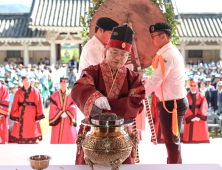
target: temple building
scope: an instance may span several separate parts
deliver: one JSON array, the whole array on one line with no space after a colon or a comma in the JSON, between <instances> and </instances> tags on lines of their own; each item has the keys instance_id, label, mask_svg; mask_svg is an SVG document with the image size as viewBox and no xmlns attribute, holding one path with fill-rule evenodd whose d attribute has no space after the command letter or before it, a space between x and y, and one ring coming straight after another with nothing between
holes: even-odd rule
<instances>
[{"instance_id":1,"label":"temple building","mask_svg":"<svg viewBox=\"0 0 222 170\"><path fill-rule=\"evenodd\" d=\"M198 59L202 59L205 63L209 63L212 58L216 63L221 57L222 59L222 13L220 14L181 14L177 15L179 23L177 28L177 33L179 37L179 43L177 47L185 58L186 63L187 62L191 59L196 63Z\"/></svg>"},{"instance_id":2,"label":"temple building","mask_svg":"<svg viewBox=\"0 0 222 170\"><path fill-rule=\"evenodd\" d=\"M80 16L85 16L89 6L93 6L90 0L33 0L30 13L17 13L0 14L0 62L1 64L6 57L10 63L10 61L16 61L16 58L23 58L24 63L26 66L31 58L36 63L38 63L40 58L48 58L51 63L55 63L60 57L61 44L69 43L75 44L79 44L80 54L81 52L81 43L85 40L81 36L81 32L83 28L81 23ZM186 62L188 62L191 58L195 63L199 59L204 60L204 62L209 62L213 58L215 62L222 58L222 13L202 14L180 14L175 7L175 0L164 0L167 2L171 2L175 9L176 19L179 21L178 26L177 33L179 37L179 41L177 47L181 52Z\"/></svg>"},{"instance_id":3,"label":"temple building","mask_svg":"<svg viewBox=\"0 0 222 170\"><path fill-rule=\"evenodd\" d=\"M50 63L56 63L56 60L60 58L60 44L66 43L79 44L79 48L81 49L81 44L84 40L81 36L80 32L83 28L80 20L80 16L85 16L85 13L92 4L89 0L33 0L31 8L30 13L18 14L0 14L0 62L1 64L6 57L9 62L19 57L23 58L24 64L27 65L31 57L33 59L34 63L38 63L40 58L48 58L50 61Z\"/></svg>"}]
</instances>

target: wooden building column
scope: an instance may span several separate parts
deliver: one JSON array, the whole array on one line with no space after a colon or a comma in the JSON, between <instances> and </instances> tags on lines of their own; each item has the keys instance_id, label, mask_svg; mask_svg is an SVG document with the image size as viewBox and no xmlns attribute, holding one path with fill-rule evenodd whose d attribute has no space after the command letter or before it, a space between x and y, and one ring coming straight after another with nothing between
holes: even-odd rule
<instances>
[{"instance_id":1,"label":"wooden building column","mask_svg":"<svg viewBox=\"0 0 222 170\"><path fill-rule=\"evenodd\" d=\"M79 44L79 60L81 55L82 49L82 44Z\"/></svg>"},{"instance_id":2,"label":"wooden building column","mask_svg":"<svg viewBox=\"0 0 222 170\"><path fill-rule=\"evenodd\" d=\"M56 41L55 43L57 36L58 38L59 32L57 32L53 30L52 31L48 31L47 34L47 39L50 44L50 64L56 64L57 57L56 54Z\"/></svg>"},{"instance_id":3,"label":"wooden building column","mask_svg":"<svg viewBox=\"0 0 222 170\"><path fill-rule=\"evenodd\" d=\"M220 44L220 57L222 60L222 41Z\"/></svg>"},{"instance_id":4,"label":"wooden building column","mask_svg":"<svg viewBox=\"0 0 222 170\"><path fill-rule=\"evenodd\" d=\"M61 44L57 44L57 60L59 60L60 59L61 61Z\"/></svg>"},{"instance_id":5,"label":"wooden building column","mask_svg":"<svg viewBox=\"0 0 222 170\"><path fill-rule=\"evenodd\" d=\"M23 42L22 44L24 48L24 56L23 61L25 66L28 66L29 62L29 54L28 47L29 43L27 42Z\"/></svg>"},{"instance_id":6,"label":"wooden building column","mask_svg":"<svg viewBox=\"0 0 222 170\"><path fill-rule=\"evenodd\" d=\"M185 47L184 43L181 47L181 53L184 59L186 58Z\"/></svg>"},{"instance_id":7,"label":"wooden building column","mask_svg":"<svg viewBox=\"0 0 222 170\"><path fill-rule=\"evenodd\" d=\"M180 48L179 48L181 52L182 57L183 56L185 64L186 62L186 50L187 48L186 47L188 43L187 41L181 41L180 46Z\"/></svg>"},{"instance_id":8,"label":"wooden building column","mask_svg":"<svg viewBox=\"0 0 222 170\"><path fill-rule=\"evenodd\" d=\"M51 46L50 51L50 64L56 64L56 57L57 59L56 54L56 46L55 41L51 40L53 41L50 41Z\"/></svg>"}]
</instances>

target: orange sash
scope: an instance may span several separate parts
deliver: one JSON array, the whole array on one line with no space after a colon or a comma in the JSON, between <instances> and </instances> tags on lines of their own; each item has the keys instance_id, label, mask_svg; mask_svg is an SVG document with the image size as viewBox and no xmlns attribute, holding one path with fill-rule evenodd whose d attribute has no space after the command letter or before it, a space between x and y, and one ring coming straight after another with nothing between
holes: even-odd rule
<instances>
[{"instance_id":1,"label":"orange sash","mask_svg":"<svg viewBox=\"0 0 222 170\"><path fill-rule=\"evenodd\" d=\"M152 65L154 69L156 69L158 64L158 60L160 63L160 64L162 75L163 81L161 85L161 95L164 108L168 113L172 113L172 131L175 136L179 136L178 124L177 113L177 106L176 99L174 99L174 106L173 111L170 111L166 108L164 99L163 90L163 84L166 78L165 66L163 57L161 56L163 55L157 55L153 58L152 63Z\"/></svg>"}]
</instances>

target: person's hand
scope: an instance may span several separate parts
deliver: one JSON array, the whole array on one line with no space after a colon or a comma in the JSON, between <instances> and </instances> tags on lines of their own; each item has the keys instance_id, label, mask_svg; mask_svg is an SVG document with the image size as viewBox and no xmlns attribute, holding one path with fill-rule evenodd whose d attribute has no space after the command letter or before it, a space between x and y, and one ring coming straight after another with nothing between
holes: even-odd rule
<instances>
[{"instance_id":1,"label":"person's hand","mask_svg":"<svg viewBox=\"0 0 222 170\"><path fill-rule=\"evenodd\" d=\"M61 115L62 118L66 118L67 116L66 112L63 112Z\"/></svg>"},{"instance_id":2,"label":"person's hand","mask_svg":"<svg viewBox=\"0 0 222 170\"><path fill-rule=\"evenodd\" d=\"M41 120L37 120L36 123L39 123L40 121Z\"/></svg>"},{"instance_id":3,"label":"person's hand","mask_svg":"<svg viewBox=\"0 0 222 170\"><path fill-rule=\"evenodd\" d=\"M100 97L95 100L95 104L98 108L104 110L102 109L107 110L111 110L111 108L108 101L106 97Z\"/></svg>"},{"instance_id":4,"label":"person's hand","mask_svg":"<svg viewBox=\"0 0 222 170\"><path fill-rule=\"evenodd\" d=\"M196 117L196 121L200 121L200 118L198 117Z\"/></svg>"},{"instance_id":5,"label":"person's hand","mask_svg":"<svg viewBox=\"0 0 222 170\"><path fill-rule=\"evenodd\" d=\"M75 128L77 126L77 122L76 119L72 119L72 123L73 121Z\"/></svg>"},{"instance_id":6,"label":"person's hand","mask_svg":"<svg viewBox=\"0 0 222 170\"><path fill-rule=\"evenodd\" d=\"M130 70L133 71L134 69L134 68L133 64L126 64L128 65L124 65Z\"/></svg>"},{"instance_id":7,"label":"person's hand","mask_svg":"<svg viewBox=\"0 0 222 170\"><path fill-rule=\"evenodd\" d=\"M211 109L213 109L213 106L211 106Z\"/></svg>"},{"instance_id":8,"label":"person's hand","mask_svg":"<svg viewBox=\"0 0 222 170\"><path fill-rule=\"evenodd\" d=\"M196 121L196 117L192 119L190 120L192 121Z\"/></svg>"},{"instance_id":9,"label":"person's hand","mask_svg":"<svg viewBox=\"0 0 222 170\"><path fill-rule=\"evenodd\" d=\"M201 119L197 117L194 118L190 121L199 121Z\"/></svg>"},{"instance_id":10,"label":"person's hand","mask_svg":"<svg viewBox=\"0 0 222 170\"><path fill-rule=\"evenodd\" d=\"M142 80L142 84L145 85L148 81L150 78L150 76L146 77L145 77L140 80Z\"/></svg>"},{"instance_id":11,"label":"person's hand","mask_svg":"<svg viewBox=\"0 0 222 170\"><path fill-rule=\"evenodd\" d=\"M18 121L14 121L14 123L20 123Z\"/></svg>"}]
</instances>

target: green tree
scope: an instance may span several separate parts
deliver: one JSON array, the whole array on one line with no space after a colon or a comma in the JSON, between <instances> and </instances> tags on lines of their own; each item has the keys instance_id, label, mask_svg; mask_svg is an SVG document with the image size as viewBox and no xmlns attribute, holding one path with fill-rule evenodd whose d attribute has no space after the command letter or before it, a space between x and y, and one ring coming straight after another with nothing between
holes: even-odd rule
<instances>
[{"instance_id":1,"label":"green tree","mask_svg":"<svg viewBox=\"0 0 222 170\"><path fill-rule=\"evenodd\" d=\"M69 59L70 58L70 54L67 49L64 54L65 56L65 58Z\"/></svg>"},{"instance_id":2,"label":"green tree","mask_svg":"<svg viewBox=\"0 0 222 170\"><path fill-rule=\"evenodd\" d=\"M90 38L89 37L89 26L93 16L99 7L105 2L107 1L105 0L92 0L91 4L92 2L94 5L93 7L89 7L88 10L89 11L85 13L86 15L85 19L83 16L80 16L81 22L83 26L83 30L80 33L83 35L81 36L86 38L87 39L83 42L82 46L83 46L87 43Z\"/></svg>"},{"instance_id":3,"label":"green tree","mask_svg":"<svg viewBox=\"0 0 222 170\"><path fill-rule=\"evenodd\" d=\"M73 51L73 55L78 63L79 61L79 48L74 48Z\"/></svg>"}]
</instances>

